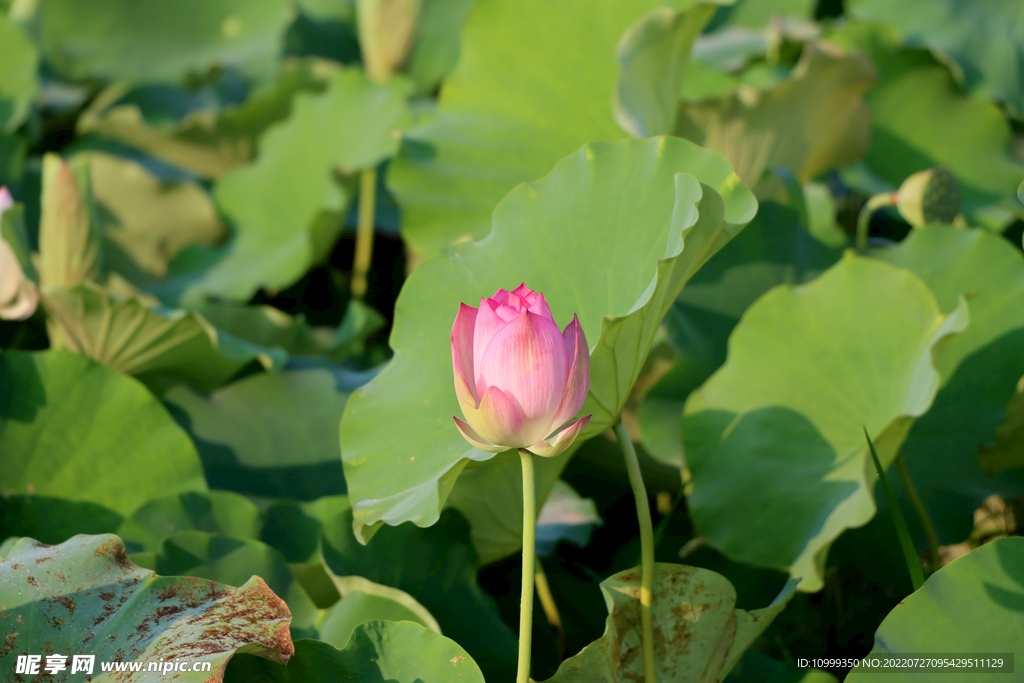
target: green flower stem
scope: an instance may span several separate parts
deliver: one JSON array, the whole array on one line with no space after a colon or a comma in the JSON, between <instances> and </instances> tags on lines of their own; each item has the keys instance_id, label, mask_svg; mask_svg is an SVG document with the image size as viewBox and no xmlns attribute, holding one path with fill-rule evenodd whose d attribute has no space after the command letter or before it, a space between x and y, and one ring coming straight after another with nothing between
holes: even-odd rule
<instances>
[{"instance_id":1,"label":"green flower stem","mask_svg":"<svg viewBox=\"0 0 1024 683\"><path fill-rule=\"evenodd\" d=\"M523 478L523 539L522 562L522 581L517 683L528 683L531 660L532 631L535 569L536 568L535 547L536 507L533 454L524 449L520 449Z\"/></svg>"},{"instance_id":2,"label":"green flower stem","mask_svg":"<svg viewBox=\"0 0 1024 683\"><path fill-rule=\"evenodd\" d=\"M356 298L361 299L365 296L367 289L367 276L372 258L374 231L376 180L376 168L370 168L362 171L360 175L359 203L357 229L352 275L351 292Z\"/></svg>"},{"instance_id":3,"label":"green flower stem","mask_svg":"<svg viewBox=\"0 0 1024 683\"><path fill-rule=\"evenodd\" d=\"M908 499L922 527L929 545L930 557L929 567L930 573L939 569L941 563L938 537L931 519L920 497L914 484L904 458L901 453L896 455L896 464Z\"/></svg>"},{"instance_id":4,"label":"green flower stem","mask_svg":"<svg viewBox=\"0 0 1024 683\"><path fill-rule=\"evenodd\" d=\"M856 230L856 245L858 249L865 249L867 245L868 231L870 219L874 212L881 208L888 206L894 206L896 203L896 192L888 192L872 196L865 204L858 215Z\"/></svg>"},{"instance_id":5,"label":"green flower stem","mask_svg":"<svg viewBox=\"0 0 1024 683\"><path fill-rule=\"evenodd\" d=\"M654 564L654 535L647 494L634 446L624 426L620 423L615 426L615 432L622 450L631 486L635 499L641 539L641 585L640 596L644 677L645 683L656 683L657 678L655 666L652 605L653 597Z\"/></svg>"}]
</instances>

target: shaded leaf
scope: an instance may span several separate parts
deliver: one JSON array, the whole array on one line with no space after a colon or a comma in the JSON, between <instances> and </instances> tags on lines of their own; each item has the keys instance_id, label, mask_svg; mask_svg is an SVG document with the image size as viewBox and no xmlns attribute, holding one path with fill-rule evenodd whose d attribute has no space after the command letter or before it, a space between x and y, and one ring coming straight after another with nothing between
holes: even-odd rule
<instances>
[{"instance_id":1,"label":"shaded leaf","mask_svg":"<svg viewBox=\"0 0 1024 683\"><path fill-rule=\"evenodd\" d=\"M451 382L450 329L461 302L472 302L519 281L544 294L562 328L577 314L592 350L589 396L580 414L593 416L581 437L586 438L614 424L638 375L665 311L691 275L752 217L757 203L719 155L673 137L590 145L559 163L553 172L540 181L519 186L495 210L492 233L485 241L457 245L417 268L405 285L396 306L396 321L390 342L396 356L374 380L352 395L342 422L343 462L355 513L355 530L364 542L384 523L395 525L408 520L423 526L434 523L457 476L469 461L485 461L493 456L468 446L451 421L460 412ZM403 429L393 429L400 415Z\"/></svg>"},{"instance_id":2,"label":"shaded leaf","mask_svg":"<svg viewBox=\"0 0 1024 683\"><path fill-rule=\"evenodd\" d=\"M158 551L163 540L180 532L195 530L238 538L259 538L263 523L259 509L244 496L226 491L209 491L205 492L191 492L158 498L145 504L136 511L118 531L118 535L127 541L138 543L146 550Z\"/></svg>"},{"instance_id":3,"label":"shaded leaf","mask_svg":"<svg viewBox=\"0 0 1024 683\"><path fill-rule=\"evenodd\" d=\"M0 564L0 630L9 635L0 654L0 667L13 672L18 654L43 652L70 655L95 655L97 662L116 661L156 662L171 658L212 664L210 672L177 672L178 681L221 681L225 665L235 652L244 651L285 663L294 651L287 629L290 615L286 606L258 576L235 588L199 579L158 576L131 564L119 539L113 535L77 536L59 546L48 546L26 538L16 543ZM211 630L219 635L215 638L206 636Z\"/></svg>"},{"instance_id":4,"label":"shaded leaf","mask_svg":"<svg viewBox=\"0 0 1024 683\"><path fill-rule=\"evenodd\" d=\"M329 574L341 597L339 601L325 611L319 621L319 639L340 648L344 648L357 627L369 621L407 621L416 623L437 633L441 633L438 623L422 605L406 593L398 589L378 584L358 576L339 577Z\"/></svg>"},{"instance_id":5,"label":"shaded leaf","mask_svg":"<svg viewBox=\"0 0 1024 683\"><path fill-rule=\"evenodd\" d=\"M0 490L22 493L33 491L40 495L98 504L127 516L147 501L161 495L206 488L199 459L186 433L177 426L157 400L137 380L117 374L88 358L62 351L30 352L8 351L0 356L0 452L4 452L5 466L0 469Z\"/></svg>"},{"instance_id":6,"label":"shaded leaf","mask_svg":"<svg viewBox=\"0 0 1024 683\"><path fill-rule=\"evenodd\" d=\"M933 350L942 339L967 327L967 309L963 302L948 316L943 315L932 292L912 273L848 253L841 262L809 284L798 287L781 286L769 291L748 309L730 337L728 361L686 401L683 425L686 459L694 478L687 505L695 524L708 543L732 559L787 570L808 591L820 590L827 549L843 530L865 524L874 514L873 479L863 428L869 432L884 467L891 463L913 422L929 408L940 385L940 375L933 363Z\"/></svg>"},{"instance_id":7,"label":"shaded leaf","mask_svg":"<svg viewBox=\"0 0 1024 683\"><path fill-rule=\"evenodd\" d=\"M340 679L360 683L483 683L484 678L476 664L456 642L412 622L371 621L356 628L347 646L342 651L320 641L300 640L295 643L295 656L286 667L242 654L233 659L225 678L225 683L331 683Z\"/></svg>"},{"instance_id":8,"label":"shaded leaf","mask_svg":"<svg viewBox=\"0 0 1024 683\"><path fill-rule=\"evenodd\" d=\"M960 543L971 531L975 511L989 495L997 494L1012 498L1024 495L1024 473L1009 473L994 477L984 474L977 457L980 447L996 441L998 425L1007 415L1007 408L1014 395L1017 381L1024 372L1024 311L1019 304L1024 294L1024 257L1005 239L976 229L967 230L937 225L914 231L896 248L874 250L871 255L915 273L932 289L943 312L953 311L961 294L969 300L971 324L962 334L950 339L936 365L942 376L942 386L930 410L914 424L901 451L942 543ZM905 498L900 505L908 519L914 514Z\"/></svg>"},{"instance_id":9,"label":"shaded leaf","mask_svg":"<svg viewBox=\"0 0 1024 683\"><path fill-rule=\"evenodd\" d=\"M339 420L348 395L337 388L332 372L322 369L311 369L248 376L205 397L184 386L174 387L165 394L165 399L178 419L193 436L211 487L242 493L307 500L346 491L340 464L337 432Z\"/></svg>"},{"instance_id":10,"label":"shaded leaf","mask_svg":"<svg viewBox=\"0 0 1024 683\"><path fill-rule=\"evenodd\" d=\"M287 287L300 277L314 261L324 256L342 227L341 222L322 215L342 213L348 201L347 191L333 179L336 169L348 173L373 166L392 155L398 147L398 132L407 124L406 85L397 80L388 85L373 84L357 69L347 69L334 74L323 94L299 94L295 98L291 117L271 128L260 138L260 154L255 163L232 170L218 181L215 192L218 207L232 223L236 233L218 262L210 269L198 275L185 285L183 300L196 302L206 295L218 295L229 299L246 300L260 287Z\"/></svg>"}]
</instances>

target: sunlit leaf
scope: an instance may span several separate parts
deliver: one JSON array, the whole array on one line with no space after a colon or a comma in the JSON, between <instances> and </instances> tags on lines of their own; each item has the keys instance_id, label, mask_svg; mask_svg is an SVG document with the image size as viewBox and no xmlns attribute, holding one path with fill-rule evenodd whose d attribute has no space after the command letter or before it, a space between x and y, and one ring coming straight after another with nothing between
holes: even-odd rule
<instances>
[{"instance_id":1,"label":"sunlit leaf","mask_svg":"<svg viewBox=\"0 0 1024 683\"><path fill-rule=\"evenodd\" d=\"M590 145L559 163L551 174L538 182L519 186L496 208L491 235L484 241L458 245L417 268L404 287L396 308L396 322L390 342L396 356L375 379L352 396L342 423L342 454L359 536L364 542L384 523L395 525L408 520L424 526L434 523L457 476L469 461L485 461L493 456L468 446L451 421L460 412L451 380L450 329L461 302L475 303L499 289L523 282L544 293L560 326L566 325L576 313L592 349L589 397L580 414L593 416L583 436L590 436L612 425L630 393L664 313L689 277L752 217L757 203L719 155L673 137Z\"/></svg>"},{"instance_id":2,"label":"sunlit leaf","mask_svg":"<svg viewBox=\"0 0 1024 683\"><path fill-rule=\"evenodd\" d=\"M4 46L0 54L0 131L13 132L24 122L30 105L38 89L37 74L38 52L29 37L22 28L0 11L0 45Z\"/></svg>"}]
</instances>

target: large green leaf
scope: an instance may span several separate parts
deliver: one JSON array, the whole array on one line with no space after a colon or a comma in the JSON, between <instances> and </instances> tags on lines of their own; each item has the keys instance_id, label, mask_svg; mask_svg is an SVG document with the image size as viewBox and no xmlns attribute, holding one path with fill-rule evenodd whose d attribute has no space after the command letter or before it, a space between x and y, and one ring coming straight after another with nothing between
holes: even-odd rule
<instances>
[{"instance_id":1,"label":"large green leaf","mask_svg":"<svg viewBox=\"0 0 1024 683\"><path fill-rule=\"evenodd\" d=\"M1012 498L1024 495L1024 477L1021 472L994 476L985 475L976 456L983 444L995 442L997 427L1007 414L1007 409L1024 369L1024 259L1016 248L1003 238L978 229L966 230L937 225L915 231L896 248L875 250L872 255L916 274L932 289L943 312L953 311L961 294L968 298L971 322L966 331L950 340L936 364L944 383L929 411L914 424L901 451L943 543L960 543L971 531L975 510L988 495L997 494ZM914 514L908 503L903 503L904 515Z\"/></svg>"},{"instance_id":2,"label":"large green leaf","mask_svg":"<svg viewBox=\"0 0 1024 683\"><path fill-rule=\"evenodd\" d=\"M491 235L483 241L455 246L419 267L408 280L397 303L395 325L390 342L396 356L375 379L352 396L342 422L342 453L359 538L364 542L384 523L395 525L409 520L423 526L434 523L456 478L469 461L485 461L493 456L470 447L453 426L452 416L459 414L450 367L450 329L460 302L475 303L499 289L523 282L544 293L562 327L577 313L592 350L590 392L582 413L593 415L583 438L612 426L630 393L664 313L689 277L753 216L757 204L720 155L672 137L593 144L560 162L545 179L517 187L495 210ZM399 418L403 429L393 428Z\"/></svg>"},{"instance_id":3,"label":"large green leaf","mask_svg":"<svg viewBox=\"0 0 1024 683\"><path fill-rule=\"evenodd\" d=\"M724 366L686 401L683 424L686 458L693 475L693 488L687 503L695 524L711 545L732 559L789 571L808 592L822 588L824 562L829 546L844 529L863 525L874 515L873 468L866 450L863 428L870 433L885 467L891 462L914 420L928 409L940 385L940 375L933 365L933 352L939 340L967 326L966 304L945 317L929 288L910 272L848 253L841 262L809 284L797 287L779 286L763 296L745 312L729 340L729 356Z\"/></svg>"},{"instance_id":4,"label":"large green leaf","mask_svg":"<svg viewBox=\"0 0 1024 683\"><path fill-rule=\"evenodd\" d=\"M757 216L738 236L717 254L688 282L665 318L669 342L676 354L672 368L647 391L638 410L643 443L652 457L677 467L685 467L680 429L683 405L689 393L699 387L725 362L728 338L746 309L772 287L782 284L801 284L813 279L840 259L841 252L818 242L800 225L797 211L767 201L760 206Z\"/></svg>"},{"instance_id":5,"label":"large green leaf","mask_svg":"<svg viewBox=\"0 0 1024 683\"><path fill-rule=\"evenodd\" d=\"M194 301L210 294L245 301L260 287L283 287L293 284L315 260L325 255L343 226L339 218L323 218L344 211L348 201L347 191L333 178L336 172L348 173L374 166L394 154L399 144L398 133L407 124L406 83L396 80L387 85L374 84L360 71L354 68L338 71L322 94L298 94L294 100L291 117L269 129L260 139L260 155L253 164L231 170L219 180L215 190L217 205L232 223L236 232L220 261L187 285L183 298Z\"/></svg>"},{"instance_id":6,"label":"large green leaf","mask_svg":"<svg viewBox=\"0 0 1024 683\"><path fill-rule=\"evenodd\" d=\"M164 395L173 412L194 437L208 480L213 487L248 494L309 500L325 495L343 493L346 487L340 466L337 427L348 394L338 390L333 373L322 368L249 376L205 396L183 386L174 387Z\"/></svg>"},{"instance_id":7,"label":"large green leaf","mask_svg":"<svg viewBox=\"0 0 1024 683\"><path fill-rule=\"evenodd\" d=\"M778 167L787 169L804 183L835 167L857 161L868 149L871 117L862 97L874 81L875 73L870 63L859 53L848 54L825 42L807 43L801 58L788 78L764 90L744 89L726 96L683 106L676 134L723 153L744 181L754 188L767 168Z\"/></svg>"},{"instance_id":8,"label":"large green leaf","mask_svg":"<svg viewBox=\"0 0 1024 683\"><path fill-rule=\"evenodd\" d=\"M373 582L359 576L337 577L327 569L328 575L341 597L336 603L324 611L319 621L318 638L339 648L344 647L357 627L369 621L411 621L440 634L440 627L431 614L417 601L402 590Z\"/></svg>"},{"instance_id":9,"label":"large green leaf","mask_svg":"<svg viewBox=\"0 0 1024 683\"><path fill-rule=\"evenodd\" d=\"M224 679L226 683L333 683L340 680L355 683L484 683L484 678L478 666L457 643L415 623L404 621L372 621L356 627L351 639L342 651L328 644L313 640L300 640L295 642L295 655L286 666L269 663L262 659L242 654L233 659Z\"/></svg>"},{"instance_id":10,"label":"large green leaf","mask_svg":"<svg viewBox=\"0 0 1024 683\"><path fill-rule=\"evenodd\" d=\"M414 41L404 71L416 85L419 92L428 93L432 91L457 62L461 32L467 13L476 0L423 0L420 10Z\"/></svg>"},{"instance_id":11,"label":"large green leaf","mask_svg":"<svg viewBox=\"0 0 1024 683\"><path fill-rule=\"evenodd\" d=\"M655 656L658 680L664 683L683 683L718 680L728 672L746 649L784 607L793 593L795 582L790 582L770 606L750 612L735 608L736 592L727 579L709 570L673 564L657 563L655 567L653 612ZM564 661L548 683L615 683L626 680L642 680L643 663L639 624L640 571L635 568L613 575L600 584L609 613L604 635L575 656Z\"/></svg>"},{"instance_id":12,"label":"large green leaf","mask_svg":"<svg viewBox=\"0 0 1024 683\"><path fill-rule=\"evenodd\" d=\"M60 350L35 353L10 351L0 356L0 447L5 462L0 471L0 489L17 493L32 491L38 494L100 504L126 516L148 500L170 493L206 489L201 466L193 444L157 401L138 381L118 374L87 358Z\"/></svg>"},{"instance_id":13,"label":"large green leaf","mask_svg":"<svg viewBox=\"0 0 1024 683\"><path fill-rule=\"evenodd\" d=\"M254 361L268 369L282 366L288 356L281 349L261 348L218 331L196 312L170 311L149 308L138 298L116 299L91 285L85 284L74 287L54 287L44 290L42 301L49 317L52 345L88 356L119 372L133 375L150 384L159 377L183 380L205 390L215 389Z\"/></svg>"},{"instance_id":14,"label":"large green leaf","mask_svg":"<svg viewBox=\"0 0 1024 683\"><path fill-rule=\"evenodd\" d=\"M248 652L284 663L294 651L288 632L289 612L285 605L258 576L250 578L239 589L195 578L162 577L131 564L119 539L113 535L77 536L59 546L48 546L27 538L17 542L0 564L0 631L7 635L0 652L0 667L11 674L18 654L63 654L69 656L64 676L71 672L71 655L94 655L96 659L92 680L106 683L120 676L101 674L100 662L158 663L164 659L211 663L210 672L176 672L176 680L194 682L221 681L226 664L235 652Z\"/></svg>"},{"instance_id":15,"label":"large green leaf","mask_svg":"<svg viewBox=\"0 0 1024 683\"><path fill-rule=\"evenodd\" d=\"M937 166L949 168L959 182L963 201L962 210L974 224L983 220L1002 227L1010 212L1020 215L1022 208L1014 193L1024 174L1024 164L1014 156L1011 129L1002 111L995 104L968 98L960 93L948 69L926 51L903 49L891 31L873 25L851 25L832 38L863 50L879 70L879 81L865 98L872 112L871 144L864 162L869 171L894 189L914 172ZM950 136L950 130L960 131Z\"/></svg>"},{"instance_id":16,"label":"large green leaf","mask_svg":"<svg viewBox=\"0 0 1024 683\"><path fill-rule=\"evenodd\" d=\"M26 495L2 495L0 499L0 539L29 537L48 544L61 543L77 534L101 534L115 532L125 519L122 515L96 503L73 501L48 496Z\"/></svg>"},{"instance_id":17,"label":"large green leaf","mask_svg":"<svg viewBox=\"0 0 1024 683\"><path fill-rule=\"evenodd\" d=\"M617 78L616 51L622 33L642 14L663 4L655 0L564 0L554 4L545 0L479 0L471 9L463 29L460 60L444 85L436 116L410 134L389 171L389 183L403 211L403 236L414 251L428 257L461 237L481 238L487 234L491 212L502 197L518 183L544 176L558 160L589 142L625 137L614 121L611 107Z\"/></svg>"},{"instance_id":18,"label":"large green leaf","mask_svg":"<svg viewBox=\"0 0 1024 683\"><path fill-rule=\"evenodd\" d=\"M98 0L86 6L71 0L41 0L33 20L39 33L43 52L50 64L73 79L97 78L131 82L175 82L191 72L200 72L214 65L238 67L252 74L262 75L270 71L281 49L280 39L288 19L288 3L283 0L255 3L238 0L182 0L170 6L137 3L132 0Z\"/></svg>"},{"instance_id":19,"label":"large green leaf","mask_svg":"<svg viewBox=\"0 0 1024 683\"><path fill-rule=\"evenodd\" d=\"M383 529L370 546L359 545L352 533L352 511L347 496L330 496L309 503L281 502L269 507L263 540L282 551L290 562L303 564L313 569L303 577L311 594L320 597L328 607L339 593L313 583L332 582L316 565L324 560L330 574L337 576L360 576L375 583L403 591L429 611L443 632L464 646L479 662L489 679L500 679L515 666L516 650L515 636L502 620L489 596L476 583L477 557L470 541L468 524L455 512L446 512L435 526L423 530L411 524Z\"/></svg>"},{"instance_id":20,"label":"large green leaf","mask_svg":"<svg viewBox=\"0 0 1024 683\"><path fill-rule=\"evenodd\" d=\"M1001 101L1018 118L1024 117L1024 85L1020 66L1024 61L1024 17L1016 0L989 0L979 3L965 3L954 0L851 0L847 5L847 12L855 18L887 22L899 28L903 38L909 44L929 47L950 62L959 81L978 94Z\"/></svg>"},{"instance_id":21,"label":"large green leaf","mask_svg":"<svg viewBox=\"0 0 1024 683\"><path fill-rule=\"evenodd\" d=\"M980 547L938 571L927 580L923 588L908 596L886 617L875 634L875 645L869 656L883 658L912 653L951 653L945 657L987 657L997 653L1011 653L1020 657L1024 650L1024 540L1018 536L996 540ZM926 674L895 670L873 670L870 674L855 668L846 681L879 681L889 683L926 679L938 683L971 680L1014 680L1020 675L988 673L964 676L962 670L946 672L934 669Z\"/></svg>"},{"instance_id":22,"label":"large green leaf","mask_svg":"<svg viewBox=\"0 0 1024 683\"><path fill-rule=\"evenodd\" d=\"M262 529L263 521L258 508L244 496L226 491L211 491L207 492L194 492L162 497L147 503L137 510L117 532L123 540L139 543L147 551L158 551L164 539L184 531L195 530L238 538L258 538Z\"/></svg>"},{"instance_id":23,"label":"large green leaf","mask_svg":"<svg viewBox=\"0 0 1024 683\"><path fill-rule=\"evenodd\" d=\"M25 119L30 105L38 89L37 72L38 53L35 47L22 28L0 11L0 42L4 47L0 54L0 132L11 132L18 128Z\"/></svg>"}]
</instances>

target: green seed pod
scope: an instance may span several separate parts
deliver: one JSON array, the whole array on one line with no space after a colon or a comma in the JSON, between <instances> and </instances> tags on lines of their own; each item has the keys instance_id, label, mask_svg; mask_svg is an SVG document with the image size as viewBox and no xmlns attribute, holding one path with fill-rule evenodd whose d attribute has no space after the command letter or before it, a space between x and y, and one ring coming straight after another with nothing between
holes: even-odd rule
<instances>
[{"instance_id":1,"label":"green seed pod","mask_svg":"<svg viewBox=\"0 0 1024 683\"><path fill-rule=\"evenodd\" d=\"M949 171L940 166L915 173L904 181L897 192L896 205L901 216L916 229L930 223L951 224L960 210L961 194L958 182Z\"/></svg>"}]
</instances>

